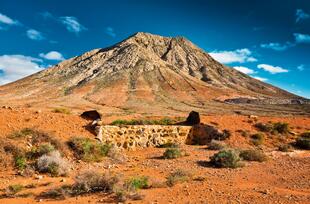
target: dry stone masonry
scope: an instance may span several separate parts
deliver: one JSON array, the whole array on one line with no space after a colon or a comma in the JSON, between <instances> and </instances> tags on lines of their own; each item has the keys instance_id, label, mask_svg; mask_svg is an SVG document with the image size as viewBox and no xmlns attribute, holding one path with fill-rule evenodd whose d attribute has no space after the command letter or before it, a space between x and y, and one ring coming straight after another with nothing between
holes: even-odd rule
<instances>
[{"instance_id":1,"label":"dry stone masonry","mask_svg":"<svg viewBox=\"0 0 310 204\"><path fill-rule=\"evenodd\" d=\"M96 126L97 139L104 143L108 143L114 145L119 148L129 149L133 149L137 147L148 147L157 146L171 142L172 143L186 143L187 138L191 131L192 127L190 126L174 126L152 125L137 125L115 126L106 125L104 126Z\"/></svg>"}]
</instances>

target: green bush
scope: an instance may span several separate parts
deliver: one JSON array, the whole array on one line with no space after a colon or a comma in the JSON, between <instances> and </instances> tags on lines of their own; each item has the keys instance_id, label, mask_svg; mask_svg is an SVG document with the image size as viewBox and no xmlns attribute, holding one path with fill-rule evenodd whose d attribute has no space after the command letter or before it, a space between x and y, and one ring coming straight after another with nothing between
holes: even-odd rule
<instances>
[{"instance_id":1,"label":"green bush","mask_svg":"<svg viewBox=\"0 0 310 204\"><path fill-rule=\"evenodd\" d=\"M240 152L239 156L244 160L251 161L255 161L262 162L267 160L267 155L264 154L264 152L257 150L244 150Z\"/></svg>"},{"instance_id":2,"label":"green bush","mask_svg":"<svg viewBox=\"0 0 310 204\"><path fill-rule=\"evenodd\" d=\"M128 189L130 191L134 191L140 189L146 189L150 187L149 180L149 178L145 176L142 176L138 177L134 177L129 180L125 183L126 189Z\"/></svg>"},{"instance_id":3,"label":"green bush","mask_svg":"<svg viewBox=\"0 0 310 204\"><path fill-rule=\"evenodd\" d=\"M74 152L77 158L87 162L97 162L102 161L103 157L107 156L111 148L111 146L107 144L102 144L97 142L99 141L92 140L88 138L78 137L74 137L69 141L69 145Z\"/></svg>"},{"instance_id":4,"label":"green bush","mask_svg":"<svg viewBox=\"0 0 310 204\"><path fill-rule=\"evenodd\" d=\"M210 163L216 167L221 168L235 168L240 167L240 158L238 154L235 150L231 150L223 150L215 154L211 157L210 158Z\"/></svg>"},{"instance_id":5,"label":"green bush","mask_svg":"<svg viewBox=\"0 0 310 204\"><path fill-rule=\"evenodd\" d=\"M258 145L259 145L263 144L265 139L263 134L261 133L257 133L252 135L251 136L251 140L253 144L257 146Z\"/></svg>"},{"instance_id":6,"label":"green bush","mask_svg":"<svg viewBox=\"0 0 310 204\"><path fill-rule=\"evenodd\" d=\"M165 159L175 159L180 157L185 156L185 152L184 152L178 148L167 148L163 155L164 160Z\"/></svg>"},{"instance_id":7,"label":"green bush","mask_svg":"<svg viewBox=\"0 0 310 204\"><path fill-rule=\"evenodd\" d=\"M25 156L23 155L18 155L14 156L15 167L19 170L21 171L25 169L27 166L27 161Z\"/></svg>"},{"instance_id":8,"label":"green bush","mask_svg":"<svg viewBox=\"0 0 310 204\"><path fill-rule=\"evenodd\" d=\"M189 180L192 176L190 173L181 169L177 169L177 170L169 174L167 178L167 182L166 180L168 186L171 187L178 183L181 183Z\"/></svg>"}]
</instances>

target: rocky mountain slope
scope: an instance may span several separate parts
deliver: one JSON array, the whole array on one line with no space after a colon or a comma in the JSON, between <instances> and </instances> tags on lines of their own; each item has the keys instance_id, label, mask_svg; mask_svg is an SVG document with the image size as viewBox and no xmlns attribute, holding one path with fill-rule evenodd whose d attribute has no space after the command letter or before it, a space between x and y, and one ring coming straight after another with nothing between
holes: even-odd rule
<instances>
[{"instance_id":1,"label":"rocky mountain slope","mask_svg":"<svg viewBox=\"0 0 310 204\"><path fill-rule=\"evenodd\" d=\"M166 37L145 33L138 33L111 47L93 50L81 55L62 62L50 68L10 84L0 87L0 105L9 101L13 104L20 105L47 107L53 107L61 105L68 106L73 108L92 107L115 111L130 111L144 113L156 112L166 110L186 111L195 108L203 110L210 109L210 104L215 104L226 99L237 98L279 100L302 99L297 96L265 83L252 78L234 69L225 66L216 61L208 54L183 37ZM223 103L213 110L226 108Z\"/></svg>"}]
</instances>

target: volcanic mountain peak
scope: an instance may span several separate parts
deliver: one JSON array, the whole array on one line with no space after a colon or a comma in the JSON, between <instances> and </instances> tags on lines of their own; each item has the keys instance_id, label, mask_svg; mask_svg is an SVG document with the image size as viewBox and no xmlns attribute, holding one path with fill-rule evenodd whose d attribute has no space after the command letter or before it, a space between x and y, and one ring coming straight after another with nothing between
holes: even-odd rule
<instances>
[{"instance_id":1,"label":"volcanic mountain peak","mask_svg":"<svg viewBox=\"0 0 310 204\"><path fill-rule=\"evenodd\" d=\"M18 101L22 99L23 103L40 103L43 107L47 98L49 103L57 104L62 103L68 107L66 100L70 98L70 106L78 107L82 104L90 106L102 106L141 110L143 106L146 112L150 112L150 108L161 110L171 107L175 109L190 109L199 107L205 109L205 104L209 101L219 100L236 97L242 97L258 99L266 98L276 99L299 98L285 91L252 78L234 69L225 66L214 60L211 56L184 37L164 37L147 33L139 32L108 48L95 49L84 54L64 61L50 68L10 84L0 87L0 93L2 100Z\"/></svg>"}]
</instances>

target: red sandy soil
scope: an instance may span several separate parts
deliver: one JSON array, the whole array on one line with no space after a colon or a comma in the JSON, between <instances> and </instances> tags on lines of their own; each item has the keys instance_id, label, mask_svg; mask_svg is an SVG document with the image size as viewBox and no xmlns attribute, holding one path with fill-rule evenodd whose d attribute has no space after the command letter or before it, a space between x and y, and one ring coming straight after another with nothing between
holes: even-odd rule
<instances>
[{"instance_id":1,"label":"red sandy soil","mask_svg":"<svg viewBox=\"0 0 310 204\"><path fill-rule=\"evenodd\" d=\"M19 184L38 184L36 188L23 190L22 193L30 192L35 195L27 198L0 198L0 203L18 204L38 202L34 197L42 192L65 184L69 184L73 182L74 175L86 169L94 169L100 172L110 171L120 173L126 178L139 175L145 175L155 180L164 181L168 174L177 169L181 169L191 172L194 177L204 177L205 181L196 181L192 180L170 187L146 189L140 191L144 198L138 201L128 201L128 203L310 203L310 152L298 150L287 153L276 151L279 144L291 142L297 136L290 136L283 139L275 138L267 138L265 144L262 148L269 157L268 161L262 163L254 162L246 162L244 168L230 169L220 169L209 167L204 165L216 151L207 150L205 146L195 146L183 145L182 147L190 155L173 160L158 159L163 153L165 149L157 148L149 148L123 152L127 157L127 162L119 164L108 158L100 163L73 162L74 169L63 183L61 177L53 178L43 174L44 178L39 180L32 177L24 177L17 175L13 169L0 167L0 189L5 189L8 185ZM39 113L29 109L0 109L0 139L15 131L29 127L52 133L63 142L74 136L95 137L83 127L90 123L76 115L68 115L46 111ZM209 124L218 124L219 129L227 129L231 131L232 135L227 142L230 146L242 148L252 147L249 138L242 137L236 130L247 130L253 133L257 132L247 116L233 115L216 116L202 116L202 122ZM114 195L99 193L74 197L69 197L64 200L40 200L43 203L115 203ZM288 123L297 134L310 129L310 117L259 117L258 122L279 121ZM108 123L115 119L115 117L106 117L103 122ZM52 182L45 187L46 182Z\"/></svg>"}]
</instances>

